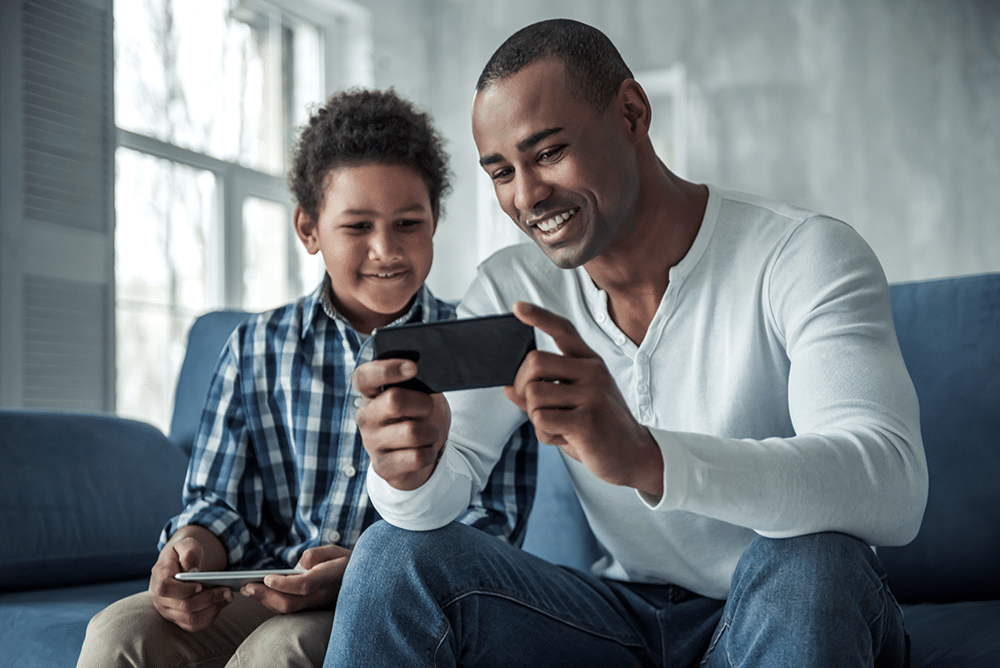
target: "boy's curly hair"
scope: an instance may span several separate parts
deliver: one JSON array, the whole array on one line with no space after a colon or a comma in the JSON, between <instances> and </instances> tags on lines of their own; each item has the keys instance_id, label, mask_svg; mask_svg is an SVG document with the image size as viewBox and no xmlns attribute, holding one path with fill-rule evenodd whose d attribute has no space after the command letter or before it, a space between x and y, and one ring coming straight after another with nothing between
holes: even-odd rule
<instances>
[{"instance_id":1,"label":"boy's curly hair","mask_svg":"<svg viewBox=\"0 0 1000 668\"><path fill-rule=\"evenodd\" d=\"M294 154L288 182L299 206L314 220L318 219L323 202L325 181L331 170L346 165L356 165L370 162L407 165L417 170L427 185L433 212L437 215L441 210L441 201L450 189L448 166L442 138L433 127L430 117L391 90L352 89L334 95L313 114L301 132Z\"/></svg>"}]
</instances>

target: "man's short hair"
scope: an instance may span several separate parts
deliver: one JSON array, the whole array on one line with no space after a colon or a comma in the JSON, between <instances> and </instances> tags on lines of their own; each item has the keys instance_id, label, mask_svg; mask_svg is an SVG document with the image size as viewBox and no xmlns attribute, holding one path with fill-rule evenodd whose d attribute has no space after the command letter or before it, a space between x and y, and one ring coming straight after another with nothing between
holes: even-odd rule
<instances>
[{"instance_id":1,"label":"man's short hair","mask_svg":"<svg viewBox=\"0 0 1000 668\"><path fill-rule=\"evenodd\" d=\"M391 90L352 89L335 94L313 114L301 132L293 157L289 178L290 188L302 210L314 220L318 219L324 196L326 178L334 168L370 163L401 164L414 168L421 176L428 188L432 210L439 215L441 201L450 189L447 155L443 148L443 140L435 129L429 116Z\"/></svg>"},{"instance_id":2,"label":"man's short hair","mask_svg":"<svg viewBox=\"0 0 1000 668\"><path fill-rule=\"evenodd\" d=\"M605 34L593 27L570 19L550 19L530 25L513 34L500 46L487 63L477 83L476 90L481 91L493 84L509 77L542 58L554 56L564 63L571 94L590 103L600 114L605 111L624 80L634 77L615 46Z\"/></svg>"}]
</instances>

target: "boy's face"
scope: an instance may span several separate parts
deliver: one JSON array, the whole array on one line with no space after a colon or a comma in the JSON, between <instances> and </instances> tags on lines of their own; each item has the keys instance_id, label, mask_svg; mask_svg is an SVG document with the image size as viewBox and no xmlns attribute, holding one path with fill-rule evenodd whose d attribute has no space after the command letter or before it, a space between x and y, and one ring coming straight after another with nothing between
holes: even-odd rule
<instances>
[{"instance_id":1,"label":"boy's face","mask_svg":"<svg viewBox=\"0 0 1000 668\"><path fill-rule=\"evenodd\" d=\"M321 253L331 280L335 303L339 311L358 331L369 333L375 328L385 326L405 313L414 295L424 282L431 267L433 256L433 236L437 221L431 205L428 188L418 171L411 167L397 164L369 163L335 168L327 177L318 221L314 221L298 208L295 214L295 228L309 254Z\"/></svg>"}]
</instances>

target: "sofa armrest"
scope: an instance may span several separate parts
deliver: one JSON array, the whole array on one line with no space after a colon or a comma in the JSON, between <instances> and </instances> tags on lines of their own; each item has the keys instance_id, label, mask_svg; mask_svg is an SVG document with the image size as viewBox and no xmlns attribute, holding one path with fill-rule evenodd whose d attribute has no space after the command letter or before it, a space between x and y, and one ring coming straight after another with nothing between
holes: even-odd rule
<instances>
[{"instance_id":1,"label":"sofa armrest","mask_svg":"<svg viewBox=\"0 0 1000 668\"><path fill-rule=\"evenodd\" d=\"M158 535L165 521L181 510L181 493L187 462L181 451L155 427L141 422L100 414L0 410L0 537L0 591L132 578L147 575L156 557Z\"/></svg>"}]
</instances>

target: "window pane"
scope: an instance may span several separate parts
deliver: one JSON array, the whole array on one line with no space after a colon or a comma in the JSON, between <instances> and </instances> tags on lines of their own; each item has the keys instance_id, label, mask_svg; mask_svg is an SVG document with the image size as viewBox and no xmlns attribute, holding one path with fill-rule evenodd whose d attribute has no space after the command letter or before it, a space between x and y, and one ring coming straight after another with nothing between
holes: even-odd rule
<instances>
[{"instance_id":1,"label":"window pane","mask_svg":"<svg viewBox=\"0 0 1000 668\"><path fill-rule=\"evenodd\" d=\"M119 147L117 151L116 206L116 247L117 413L143 419L167 431L172 410L173 390L183 357L187 331L196 316L219 305L217 279L209 270L215 251L211 232L219 227L216 220L216 180L213 174Z\"/></svg>"},{"instance_id":2,"label":"window pane","mask_svg":"<svg viewBox=\"0 0 1000 668\"><path fill-rule=\"evenodd\" d=\"M146 0L145 2L115 2L116 86L116 123L120 127L225 160L231 160L267 172L280 174L284 169L288 126L283 90L283 31L279 17L250 15L245 23L230 15L228 0Z\"/></svg>"},{"instance_id":3,"label":"window pane","mask_svg":"<svg viewBox=\"0 0 1000 668\"><path fill-rule=\"evenodd\" d=\"M244 276L243 305L246 310L259 311L274 308L290 300L289 243L291 220L286 208L280 204L253 197L244 199L243 214L243 232Z\"/></svg>"}]
</instances>

